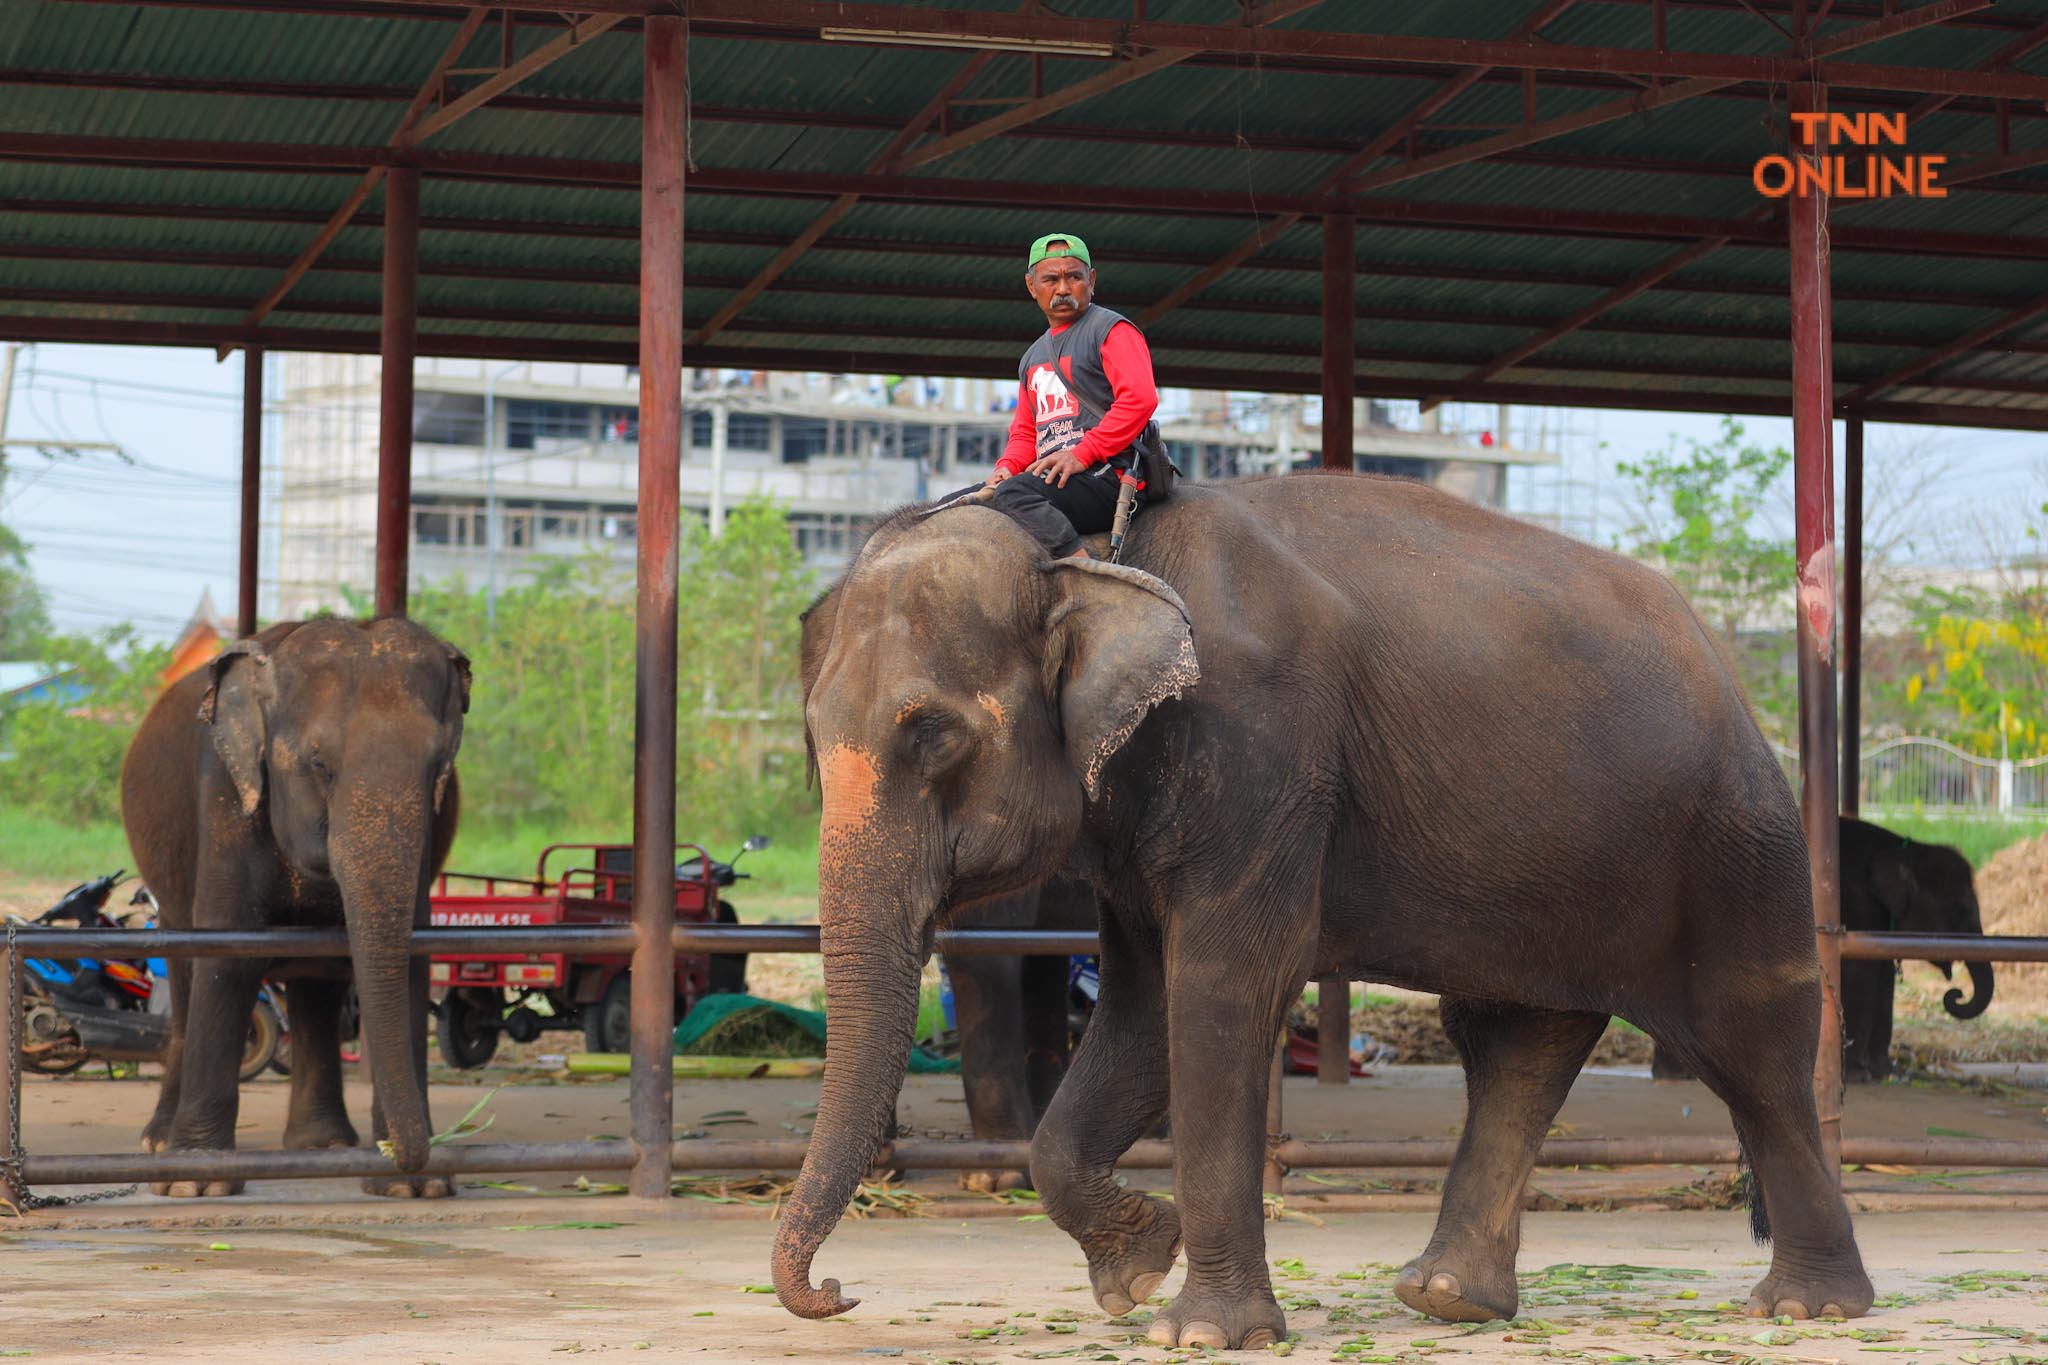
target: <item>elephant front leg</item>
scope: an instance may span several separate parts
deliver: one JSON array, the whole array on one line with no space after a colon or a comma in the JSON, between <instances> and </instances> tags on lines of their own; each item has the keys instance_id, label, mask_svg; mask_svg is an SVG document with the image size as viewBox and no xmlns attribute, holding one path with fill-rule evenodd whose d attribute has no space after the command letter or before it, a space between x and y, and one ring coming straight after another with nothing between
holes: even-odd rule
<instances>
[{"instance_id":1,"label":"elephant front leg","mask_svg":"<svg viewBox=\"0 0 2048 1365\"><path fill-rule=\"evenodd\" d=\"M427 1096L427 1021L429 1002L429 961L422 956L410 959L408 974L410 1017L409 1039L411 1074L418 1090L423 1115L428 1114L428 1128L432 1128ZM368 1193L384 1197L403 1198L446 1198L456 1195L456 1185L451 1177L435 1175L405 1175L395 1174L365 1177L361 1187ZM381 1142L389 1135L380 1094L373 1102L372 1128L375 1139Z\"/></svg>"},{"instance_id":2,"label":"elephant front leg","mask_svg":"<svg viewBox=\"0 0 2048 1365\"><path fill-rule=\"evenodd\" d=\"M1094 1297L1104 1311L1120 1315L1145 1302L1172 1269L1181 1246L1180 1220L1173 1204L1122 1188L1115 1182L1115 1162L1160 1118L1169 1100L1164 984L1157 941L1139 941L1105 909L1101 926L1102 986L1100 998L1070 1069L1036 1131L1032 1146L1032 1176L1051 1221L1075 1238L1087 1256Z\"/></svg>"},{"instance_id":3,"label":"elephant front leg","mask_svg":"<svg viewBox=\"0 0 2048 1365\"><path fill-rule=\"evenodd\" d=\"M1308 963L1262 964L1254 951L1215 960L1172 963L1169 989L1172 1119L1175 1147L1175 1198L1186 1243L1188 1275L1175 1301L1155 1316L1148 1335L1160 1345L1230 1350L1263 1348L1286 1337L1285 1318L1273 1295L1266 1260L1262 1186L1269 1074L1274 1050L1288 1005L1308 975Z\"/></svg>"},{"instance_id":4,"label":"elephant front leg","mask_svg":"<svg viewBox=\"0 0 2048 1365\"><path fill-rule=\"evenodd\" d=\"M239 1100L239 1068L261 979L262 963L222 959L192 963L189 1008L178 1065L176 1109L168 1134L168 1147L174 1150L233 1151ZM241 1192L242 1180L187 1180L151 1182L151 1192L172 1197L226 1196Z\"/></svg>"},{"instance_id":5,"label":"elephant front leg","mask_svg":"<svg viewBox=\"0 0 2048 1365\"><path fill-rule=\"evenodd\" d=\"M292 1037L291 1092L283 1145L289 1149L315 1149L357 1146L359 1139L345 1109L341 1056L341 1023L348 990L346 981L307 979L291 983L286 998Z\"/></svg>"},{"instance_id":6,"label":"elephant front leg","mask_svg":"<svg viewBox=\"0 0 2048 1365\"><path fill-rule=\"evenodd\" d=\"M186 1022L191 1009L192 991L192 960L179 958L169 962L171 1010L157 1105L142 1134L143 1149L152 1152L164 1150L170 1143L180 1101Z\"/></svg>"}]
</instances>

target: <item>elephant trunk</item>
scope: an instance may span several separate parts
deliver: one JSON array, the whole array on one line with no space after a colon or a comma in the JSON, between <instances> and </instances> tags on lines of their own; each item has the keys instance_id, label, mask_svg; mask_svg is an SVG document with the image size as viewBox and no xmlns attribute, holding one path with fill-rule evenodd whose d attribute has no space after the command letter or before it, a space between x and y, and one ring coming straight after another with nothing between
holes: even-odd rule
<instances>
[{"instance_id":1,"label":"elephant trunk","mask_svg":"<svg viewBox=\"0 0 2048 1365\"><path fill-rule=\"evenodd\" d=\"M406 786L367 781L335 799L329 844L331 861L342 894L362 1026L376 1101L395 1164L406 1173L425 1168L431 1136L424 1093L424 1040L415 1023L415 965L410 952L411 932L424 898L427 875L425 861L432 817L429 791L423 784L415 797Z\"/></svg>"},{"instance_id":2,"label":"elephant trunk","mask_svg":"<svg viewBox=\"0 0 2048 1365\"><path fill-rule=\"evenodd\" d=\"M1959 1019L1970 1019L1982 1015L1988 1008L1992 1000L1994 987L1993 965L1988 962L1970 962L1966 965L1975 994L1965 1001L1961 988L1952 988L1944 993L1943 1007L1950 1016Z\"/></svg>"},{"instance_id":3,"label":"elephant trunk","mask_svg":"<svg viewBox=\"0 0 2048 1365\"><path fill-rule=\"evenodd\" d=\"M821 938L827 1002L827 1064L810 1146L793 1192L784 1204L772 1256L773 1281L781 1303L798 1317L825 1318L850 1310L860 1301L844 1299L836 1279L813 1288L809 1273L817 1250L833 1230L877 1156L895 1111L916 1023L923 952L919 934L909 926L922 924L921 917L876 914L871 904L856 915L828 902L821 906Z\"/></svg>"}]
</instances>

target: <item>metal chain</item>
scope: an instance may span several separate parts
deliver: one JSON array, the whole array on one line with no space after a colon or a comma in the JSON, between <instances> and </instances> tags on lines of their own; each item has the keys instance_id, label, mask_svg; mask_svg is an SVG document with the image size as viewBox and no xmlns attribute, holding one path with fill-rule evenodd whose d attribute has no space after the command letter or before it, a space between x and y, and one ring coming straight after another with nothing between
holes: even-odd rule
<instances>
[{"instance_id":1,"label":"metal chain","mask_svg":"<svg viewBox=\"0 0 2048 1365\"><path fill-rule=\"evenodd\" d=\"M23 1141L20 1105L23 1018L20 996L22 970L17 947L18 920L10 917L6 922L5 955L0 957L0 970L6 971L8 986L6 1037L12 1050L12 1081L8 1088L7 1145L5 1156L0 1156L0 1206L10 1207L16 1216L30 1211L118 1198L135 1192L138 1187L131 1185L74 1196L48 1197L32 1194L25 1179L25 1146ZM4 1192L10 1188L20 1204L9 1203Z\"/></svg>"}]
</instances>

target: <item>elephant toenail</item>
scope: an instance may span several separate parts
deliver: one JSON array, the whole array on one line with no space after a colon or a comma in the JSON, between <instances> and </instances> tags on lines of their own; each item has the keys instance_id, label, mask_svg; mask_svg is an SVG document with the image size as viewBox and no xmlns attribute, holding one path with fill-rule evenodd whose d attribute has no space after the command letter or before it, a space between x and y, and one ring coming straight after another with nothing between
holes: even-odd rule
<instances>
[{"instance_id":1,"label":"elephant toenail","mask_svg":"<svg viewBox=\"0 0 2048 1365\"><path fill-rule=\"evenodd\" d=\"M1113 1290L1103 1293L1098 1300L1099 1306L1109 1315L1120 1317L1130 1312L1135 1306L1134 1301Z\"/></svg>"},{"instance_id":2,"label":"elephant toenail","mask_svg":"<svg viewBox=\"0 0 2048 1365\"><path fill-rule=\"evenodd\" d=\"M1798 1320L1804 1320L1811 1316L1804 1304L1796 1300L1787 1299L1779 1302L1776 1306L1776 1316L1788 1316Z\"/></svg>"},{"instance_id":3,"label":"elephant toenail","mask_svg":"<svg viewBox=\"0 0 2048 1365\"><path fill-rule=\"evenodd\" d=\"M1222 1328L1216 1324L1203 1321L1195 1321L1186 1325L1180 1333L1179 1345L1186 1347L1206 1347L1212 1349L1229 1349L1229 1340Z\"/></svg>"},{"instance_id":4,"label":"elephant toenail","mask_svg":"<svg viewBox=\"0 0 2048 1365\"><path fill-rule=\"evenodd\" d=\"M1251 1350L1264 1349L1274 1344L1277 1339L1276 1334L1269 1329L1257 1328L1247 1334L1241 1349Z\"/></svg>"},{"instance_id":5,"label":"elephant toenail","mask_svg":"<svg viewBox=\"0 0 2048 1365\"><path fill-rule=\"evenodd\" d=\"M1440 1272L1430 1278L1428 1289L1433 1294L1455 1299L1462 1297L1460 1284L1456 1277L1446 1272Z\"/></svg>"},{"instance_id":6,"label":"elephant toenail","mask_svg":"<svg viewBox=\"0 0 2048 1365\"><path fill-rule=\"evenodd\" d=\"M1171 1348L1180 1345L1178 1333L1171 1322L1162 1318L1155 1320L1147 1333L1148 1338L1156 1344Z\"/></svg>"},{"instance_id":7,"label":"elephant toenail","mask_svg":"<svg viewBox=\"0 0 2048 1365\"><path fill-rule=\"evenodd\" d=\"M1149 1272L1139 1276L1131 1283L1130 1290L1134 1305L1147 1301L1165 1278L1164 1272Z\"/></svg>"}]
</instances>

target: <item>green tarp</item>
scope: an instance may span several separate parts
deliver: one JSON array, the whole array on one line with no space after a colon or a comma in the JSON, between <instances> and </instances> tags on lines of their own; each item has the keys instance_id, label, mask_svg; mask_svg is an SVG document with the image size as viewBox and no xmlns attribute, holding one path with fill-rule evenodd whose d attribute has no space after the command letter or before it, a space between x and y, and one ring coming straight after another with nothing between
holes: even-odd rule
<instances>
[{"instance_id":1,"label":"green tarp","mask_svg":"<svg viewBox=\"0 0 2048 1365\"><path fill-rule=\"evenodd\" d=\"M825 1057L826 1025L824 1013L747 995L719 994L703 997L674 1030L674 1051L680 1055L729 1055L763 1057ZM913 1046L907 1067L910 1074L958 1073L959 1060L940 1057Z\"/></svg>"}]
</instances>

